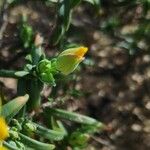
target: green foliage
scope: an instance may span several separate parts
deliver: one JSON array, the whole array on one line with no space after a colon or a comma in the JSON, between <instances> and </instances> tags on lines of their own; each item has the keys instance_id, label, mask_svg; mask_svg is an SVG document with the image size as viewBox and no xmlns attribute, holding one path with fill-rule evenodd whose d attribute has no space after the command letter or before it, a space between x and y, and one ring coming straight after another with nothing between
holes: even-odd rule
<instances>
[{"instance_id":1,"label":"green foliage","mask_svg":"<svg viewBox=\"0 0 150 150\"><path fill-rule=\"evenodd\" d=\"M22 21L21 27L19 28L21 28L20 33L20 38L22 41L24 48L28 48L31 44L33 41L33 35L34 35L32 27L29 25L28 25L27 21L27 17L25 16L23 16Z\"/></svg>"},{"instance_id":2,"label":"green foliage","mask_svg":"<svg viewBox=\"0 0 150 150\"><path fill-rule=\"evenodd\" d=\"M63 118L68 120L77 122L78 123L86 124L91 125L95 125L99 123L98 121L92 118L81 115L75 113L62 110L58 109L51 109L53 108L49 109L46 110L48 114L54 115L55 116L59 118Z\"/></svg>"},{"instance_id":3,"label":"green foliage","mask_svg":"<svg viewBox=\"0 0 150 150\"><path fill-rule=\"evenodd\" d=\"M30 63L25 65L24 70L20 71L13 71L13 74L8 71L4 70L3 71L6 76L4 77L14 77L14 74L18 79L18 95L22 95L28 92L28 95L18 97L3 106L1 114L10 122L10 127L11 127L9 132L10 136L8 140L4 144L6 147L12 150L22 150L30 148L30 149L47 150L51 150L58 146L52 142L58 141L67 143L67 145L63 145L64 150L68 144L73 147L77 147L81 149L87 145L89 136L86 132L82 134L79 130L70 134L70 131L67 130L61 121L55 119L55 118L64 119L86 125L91 126L97 131L103 130L102 124L96 120L92 118L74 113L58 109L47 108L43 109L46 114L51 117L51 125L52 129L47 128L43 126L33 122L26 116L28 112L39 109L41 102L41 96L40 94L43 88L44 84L54 85L55 81L54 77L49 79L49 75L53 76L56 74L61 74L57 68L57 60L62 67L64 62L67 68L67 64L72 62L60 61L59 60L60 55L54 59L48 60L44 58L41 60L41 53L35 53L37 54L31 52L31 59ZM69 57L73 55L69 55L74 54L74 50L69 50L69 54L68 56L68 50L63 52L62 51L62 56L66 56ZM35 135L43 139L42 141L37 141L39 140L33 138ZM11 119L19 112L16 121ZM76 48L79 53L81 48L78 49ZM43 74L47 75L44 78ZM26 103L28 100L27 106L26 108ZM99 125L102 125L100 129ZM49 141L48 143L46 142L47 140ZM48 144L49 142L53 144ZM36 47L34 50L36 51ZM78 59L77 62L79 64ZM33 60L36 59L36 61ZM77 63L75 66L76 67ZM72 73L72 68L71 71Z\"/></svg>"},{"instance_id":4,"label":"green foliage","mask_svg":"<svg viewBox=\"0 0 150 150\"><path fill-rule=\"evenodd\" d=\"M8 103L4 105L3 104L1 115L4 117L8 120L9 120L17 114L21 108L25 105L28 100L29 96L26 94L25 96L21 96L16 98L12 100Z\"/></svg>"},{"instance_id":5,"label":"green foliage","mask_svg":"<svg viewBox=\"0 0 150 150\"><path fill-rule=\"evenodd\" d=\"M18 70L10 70L0 69L0 77L15 78L17 81L17 97L0 107L1 114L6 120L10 128L9 132L10 136L8 139L3 142L4 146L11 150L30 150L34 149L41 150L46 150L59 149L66 150L69 145L74 150L78 150L85 149L88 144L91 134L102 131L106 128L104 124L93 118L73 112L56 108L52 108L54 102L57 106L57 101L55 98L61 87L66 95L65 98L60 98L59 102L63 103L71 96L76 99L83 96L85 93L72 87L70 90L68 84L72 80L76 83L77 75L70 74L78 67L79 63L83 60L83 56L81 57L80 53L76 53L76 49L80 48L79 46L81 43L76 44L72 43L68 40L69 34L76 34L80 38L76 41L82 42L84 38L82 29L79 30L72 22L74 10L79 6L83 5L87 5L87 8L92 7L96 13L91 17L101 19L99 24L99 22L95 25L98 31L106 33L113 38L119 39L119 44L112 43L117 47L120 47L128 50L129 54L134 55L143 50L149 50L150 34L150 21L149 16L150 4L150 0L114 0L110 1L98 0L45 0L41 2L47 6L45 7L54 7L56 11L55 13L56 19L52 33L48 43L51 48L63 50L66 49L57 56L49 58L45 52L44 53L45 47L43 47L43 37L36 30L28 20L27 16L23 15L19 28L19 36L20 48L25 55L25 59L26 61L23 67ZM122 11L124 15L127 10L137 7L138 5L142 12L138 20L140 20L137 24L137 28L132 32L122 34L119 29L123 23L121 16ZM44 86L51 86L52 90L51 95L48 95L49 99L44 97L42 93ZM121 9L121 13L113 13L112 15L108 15L106 12L114 12L106 8L108 2L111 7L111 9L116 8L116 10ZM7 0L8 5L12 6L26 1L21 0ZM84 66L94 66L95 62L89 58L84 61ZM0 2L0 7L3 6L4 1ZM90 14L90 11L81 10ZM146 42L147 47L143 46ZM144 43L141 47L140 43ZM63 75L71 75L67 77Z\"/></svg>"},{"instance_id":6,"label":"green foliage","mask_svg":"<svg viewBox=\"0 0 150 150\"><path fill-rule=\"evenodd\" d=\"M73 132L70 137L69 140L69 144L74 147L76 148L80 148L81 149L86 147L87 145L87 143L89 139L89 135L85 133L77 132L78 131L74 132Z\"/></svg>"},{"instance_id":7,"label":"green foliage","mask_svg":"<svg viewBox=\"0 0 150 150\"><path fill-rule=\"evenodd\" d=\"M72 11L73 7L74 7L80 2L73 2L73 0L67 0L69 1L63 0L58 6L58 25L57 25L55 30L53 34L53 38L52 41L53 45L54 45L58 44L63 37L65 33L66 32L68 31L70 24L72 15Z\"/></svg>"},{"instance_id":8,"label":"green foliage","mask_svg":"<svg viewBox=\"0 0 150 150\"><path fill-rule=\"evenodd\" d=\"M55 61L53 60L52 62L46 59L44 59L38 63L37 68L37 72L39 76L39 78L42 82L47 83L53 86L57 85L55 84L55 80L53 76L54 75L58 72L57 71L55 67Z\"/></svg>"},{"instance_id":9,"label":"green foliage","mask_svg":"<svg viewBox=\"0 0 150 150\"><path fill-rule=\"evenodd\" d=\"M83 1L81 0L62 0L58 5L58 12L57 16L58 14L57 26L56 26L54 31L53 34L51 41L52 44L55 45L59 44L65 37L65 35L69 29L71 23L72 17L73 9ZM83 0L95 6L96 10L98 10L99 9L101 5L100 4L100 0Z\"/></svg>"},{"instance_id":10,"label":"green foliage","mask_svg":"<svg viewBox=\"0 0 150 150\"><path fill-rule=\"evenodd\" d=\"M19 134L19 135L21 139L22 142L29 147L34 148L32 149L43 150L52 150L56 147L54 145L50 144L43 143L35 140L31 138L20 133Z\"/></svg>"}]
</instances>

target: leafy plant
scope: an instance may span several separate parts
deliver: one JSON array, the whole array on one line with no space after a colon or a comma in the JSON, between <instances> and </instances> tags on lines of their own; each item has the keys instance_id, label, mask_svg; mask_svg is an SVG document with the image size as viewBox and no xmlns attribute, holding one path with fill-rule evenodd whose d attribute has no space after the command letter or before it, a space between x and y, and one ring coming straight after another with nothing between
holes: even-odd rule
<instances>
[{"instance_id":1,"label":"leafy plant","mask_svg":"<svg viewBox=\"0 0 150 150\"><path fill-rule=\"evenodd\" d=\"M45 85L54 87L55 90L56 85L68 75L72 73L84 59L84 56L88 49L87 47L82 46L72 47L67 49L63 51L57 56L49 59L44 52L43 43L43 38L28 24L27 17L23 15L22 20L19 28L21 33L19 35L22 48L25 52L26 56L25 55L26 62L22 69L18 70L10 70L0 69L0 77L11 78L17 79L17 97L7 103L1 107L1 116L6 120L9 127L9 137L3 142L3 146L11 150L30 150L34 149L39 150L48 150L59 149L60 145L62 150L67 148L68 144L73 149L81 149L85 148L88 144L89 139L91 134L101 131L105 129L105 125L102 123L92 118L72 112L67 111L50 107L49 106L43 107L43 98L41 93ZM58 6L57 19L57 24L53 33L51 40L51 44L54 45L61 43L61 41L65 36L65 34L69 29L71 22L72 15L74 7L80 4L81 0L64 0L60 1L48 1ZM38 117L45 117L48 123L47 125L43 122L37 121L35 115L30 115L34 112ZM76 125L76 128L72 131L68 128L65 120L70 121L72 126ZM92 0L94 1L86 1L93 5L99 6L99 1ZM48 102L51 104L51 101Z\"/></svg>"}]
</instances>

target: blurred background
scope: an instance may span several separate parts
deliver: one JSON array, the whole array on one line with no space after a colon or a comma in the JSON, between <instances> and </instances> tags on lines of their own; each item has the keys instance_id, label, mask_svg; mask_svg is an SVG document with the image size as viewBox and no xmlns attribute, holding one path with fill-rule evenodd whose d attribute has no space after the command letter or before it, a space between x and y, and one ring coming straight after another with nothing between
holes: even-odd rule
<instances>
[{"instance_id":1,"label":"blurred background","mask_svg":"<svg viewBox=\"0 0 150 150\"><path fill-rule=\"evenodd\" d=\"M18 70L23 67L25 60L26 48L23 47L20 39L20 35L22 16L27 16L28 25L32 27L35 33L40 34L43 39L43 48L49 58L56 55L62 50L75 45L82 45L87 46L89 50L84 61L80 66L75 73L58 82L55 88L45 86L43 92L43 100L67 99L67 102L61 102L56 107L62 107L66 109L88 115L97 119L108 125L109 130L92 136L90 147L86 150L150 150L150 43L150 0L95 0L95 2L88 0L83 1L72 10L71 22L68 31L63 34L59 43L53 44L51 41L52 37L57 29L57 26L63 22L63 20L58 21L59 17L57 7L58 7L57 0L8 0L6 1L0 0L0 69L9 69ZM10 99L16 96L17 87L15 79L5 78L0 78L0 88L1 96L4 96L6 100Z\"/></svg>"}]
</instances>

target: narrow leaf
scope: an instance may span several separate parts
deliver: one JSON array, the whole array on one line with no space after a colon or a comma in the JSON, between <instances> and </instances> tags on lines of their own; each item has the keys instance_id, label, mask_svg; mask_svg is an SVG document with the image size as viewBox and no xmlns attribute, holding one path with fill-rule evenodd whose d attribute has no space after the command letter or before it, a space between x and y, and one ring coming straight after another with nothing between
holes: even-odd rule
<instances>
[{"instance_id":1,"label":"narrow leaf","mask_svg":"<svg viewBox=\"0 0 150 150\"><path fill-rule=\"evenodd\" d=\"M1 111L2 116L4 116L8 121L17 114L20 109L25 105L29 98L30 97L26 94L25 96L21 96L16 98L12 100L6 104L2 106L2 113Z\"/></svg>"},{"instance_id":2,"label":"narrow leaf","mask_svg":"<svg viewBox=\"0 0 150 150\"><path fill-rule=\"evenodd\" d=\"M100 123L98 121L92 118L82 115L72 112L66 111L60 109L56 109L50 108L46 110L46 111L52 115L57 117L60 118L66 119L72 121L78 122L79 123L91 125Z\"/></svg>"},{"instance_id":3,"label":"narrow leaf","mask_svg":"<svg viewBox=\"0 0 150 150\"><path fill-rule=\"evenodd\" d=\"M48 139L54 141L59 141L63 139L65 134L64 133L63 131L59 131L51 130L37 124L36 123L37 129L35 132L37 134L41 136L46 139Z\"/></svg>"},{"instance_id":4,"label":"narrow leaf","mask_svg":"<svg viewBox=\"0 0 150 150\"><path fill-rule=\"evenodd\" d=\"M19 77L22 77L27 75L28 74L30 73L26 71L18 71L14 73L16 74L15 75Z\"/></svg>"},{"instance_id":5,"label":"narrow leaf","mask_svg":"<svg viewBox=\"0 0 150 150\"><path fill-rule=\"evenodd\" d=\"M9 149L10 150L19 150L19 149L15 147L15 146L8 143L4 141L3 144L3 145Z\"/></svg>"},{"instance_id":6,"label":"narrow leaf","mask_svg":"<svg viewBox=\"0 0 150 150\"><path fill-rule=\"evenodd\" d=\"M29 147L30 147L37 150L53 150L55 147L55 145L43 143L33 139L24 135L20 133L19 134L19 135L21 139L22 142Z\"/></svg>"}]
</instances>

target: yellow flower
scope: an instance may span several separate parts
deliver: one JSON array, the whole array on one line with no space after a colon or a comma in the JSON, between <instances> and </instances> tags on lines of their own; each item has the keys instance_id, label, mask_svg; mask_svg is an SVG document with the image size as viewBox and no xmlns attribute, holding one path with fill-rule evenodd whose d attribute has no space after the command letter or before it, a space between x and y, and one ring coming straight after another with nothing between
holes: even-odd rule
<instances>
[{"instance_id":1,"label":"yellow flower","mask_svg":"<svg viewBox=\"0 0 150 150\"><path fill-rule=\"evenodd\" d=\"M0 117L0 141L3 141L4 140L9 136L8 127L6 123L4 118L2 117Z\"/></svg>"},{"instance_id":2,"label":"yellow flower","mask_svg":"<svg viewBox=\"0 0 150 150\"><path fill-rule=\"evenodd\" d=\"M58 58L57 56L56 66L57 70L66 75L67 75L74 71L79 64L84 58L84 56L88 50L88 48L86 47L78 47L76 48L71 48L66 50L59 54Z\"/></svg>"},{"instance_id":3,"label":"yellow flower","mask_svg":"<svg viewBox=\"0 0 150 150\"><path fill-rule=\"evenodd\" d=\"M88 48L86 47L80 47L79 50L78 48L76 52L75 50L75 55L79 58L83 59L83 57L88 50Z\"/></svg>"},{"instance_id":4,"label":"yellow flower","mask_svg":"<svg viewBox=\"0 0 150 150\"><path fill-rule=\"evenodd\" d=\"M86 47L79 47L75 48L70 48L66 50L59 54L61 55L58 56L69 55L74 55L79 58L83 58L83 57L88 50L88 48Z\"/></svg>"},{"instance_id":5,"label":"yellow flower","mask_svg":"<svg viewBox=\"0 0 150 150\"><path fill-rule=\"evenodd\" d=\"M8 149L2 146L0 146L0 150L8 150Z\"/></svg>"}]
</instances>

